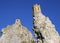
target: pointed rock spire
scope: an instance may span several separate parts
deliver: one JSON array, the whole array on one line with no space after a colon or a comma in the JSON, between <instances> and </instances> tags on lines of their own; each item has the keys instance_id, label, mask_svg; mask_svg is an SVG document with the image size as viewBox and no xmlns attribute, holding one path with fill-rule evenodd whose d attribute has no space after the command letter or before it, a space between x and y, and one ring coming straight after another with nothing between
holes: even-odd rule
<instances>
[{"instance_id":1,"label":"pointed rock spire","mask_svg":"<svg viewBox=\"0 0 60 43\"><path fill-rule=\"evenodd\" d=\"M42 43L44 42L44 43L59 43L59 35L58 32L56 31L56 28L55 28L54 24L52 24L51 20L47 17L45 15L43 15L41 11L40 5L36 4L33 6L33 12L34 14L33 14L33 24L34 26L33 26L33 30L34 30L35 34L37 37L36 37L38 41L38 43L40 43L39 40L41 40L42 41ZM42 33L40 34L40 33ZM41 36L43 36L41 37ZM43 37L43 38L42 37ZM39 39L39 40L38 40Z\"/></svg>"},{"instance_id":2,"label":"pointed rock spire","mask_svg":"<svg viewBox=\"0 0 60 43\"><path fill-rule=\"evenodd\" d=\"M38 14L41 13L41 8L39 4L35 4L32 8L34 14Z\"/></svg>"},{"instance_id":3,"label":"pointed rock spire","mask_svg":"<svg viewBox=\"0 0 60 43\"><path fill-rule=\"evenodd\" d=\"M20 19L16 19L15 24L20 25L21 25L21 23Z\"/></svg>"}]
</instances>

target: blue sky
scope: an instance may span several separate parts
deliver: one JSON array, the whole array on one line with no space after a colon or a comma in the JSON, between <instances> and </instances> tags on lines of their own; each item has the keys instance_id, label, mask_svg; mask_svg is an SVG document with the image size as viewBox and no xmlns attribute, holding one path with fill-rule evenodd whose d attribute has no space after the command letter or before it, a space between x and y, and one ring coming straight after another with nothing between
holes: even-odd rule
<instances>
[{"instance_id":1,"label":"blue sky","mask_svg":"<svg viewBox=\"0 0 60 43\"><path fill-rule=\"evenodd\" d=\"M15 19L19 18L21 20L22 24L22 25L26 26L33 34L32 28L33 24L32 23L33 19L32 14L33 16L32 10L32 6L37 3L41 5L42 12L44 15L49 17L52 22L56 27L56 29L59 33L60 35L60 0L0 0L0 33L1 31L1 29L7 26L8 25L10 25L14 23L15 21ZM1 36L1 33L0 34Z\"/></svg>"}]
</instances>

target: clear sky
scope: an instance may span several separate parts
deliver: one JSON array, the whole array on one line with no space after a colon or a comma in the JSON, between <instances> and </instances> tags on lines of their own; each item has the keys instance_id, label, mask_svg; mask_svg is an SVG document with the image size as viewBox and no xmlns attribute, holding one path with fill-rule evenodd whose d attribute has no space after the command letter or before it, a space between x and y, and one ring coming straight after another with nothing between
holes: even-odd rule
<instances>
[{"instance_id":1,"label":"clear sky","mask_svg":"<svg viewBox=\"0 0 60 43\"><path fill-rule=\"evenodd\" d=\"M37 3L41 5L42 12L44 15L49 17L52 22L56 27L56 29L59 33L60 35L60 0L0 0L0 33L1 31L1 29L7 26L8 25L12 24L16 21L14 20L18 18L21 20L22 24L22 25L26 26L32 33L32 28L33 24L32 23L33 19L32 14L33 16L32 11L32 6ZM1 36L1 33L0 34Z\"/></svg>"}]
</instances>

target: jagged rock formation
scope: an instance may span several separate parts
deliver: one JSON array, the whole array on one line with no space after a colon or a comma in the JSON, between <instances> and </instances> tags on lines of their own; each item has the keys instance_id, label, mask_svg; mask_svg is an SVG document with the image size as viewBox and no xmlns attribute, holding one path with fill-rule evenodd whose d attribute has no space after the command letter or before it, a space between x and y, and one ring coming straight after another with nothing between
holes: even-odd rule
<instances>
[{"instance_id":1,"label":"jagged rock formation","mask_svg":"<svg viewBox=\"0 0 60 43\"><path fill-rule=\"evenodd\" d=\"M18 19L16 19L15 23L11 25L8 25L6 28L2 29L2 36L0 38L0 43L60 43L59 40L60 42L60 37L58 33L55 28L55 27L52 23L49 18L43 15L41 11L40 5L37 4L33 6L33 20L34 18L33 22L34 26L33 25L33 30L35 33L35 37L38 39L35 39L29 30L20 23L22 22Z\"/></svg>"},{"instance_id":2,"label":"jagged rock formation","mask_svg":"<svg viewBox=\"0 0 60 43\"><path fill-rule=\"evenodd\" d=\"M35 33L36 38L37 36L38 42L38 43L59 43L59 35L55 28L55 27L52 23L49 18L43 15L41 11L40 5L37 4L33 6L33 17L34 21L33 19L34 28L33 29ZM39 42L39 41L40 41L41 42Z\"/></svg>"},{"instance_id":3,"label":"jagged rock formation","mask_svg":"<svg viewBox=\"0 0 60 43\"><path fill-rule=\"evenodd\" d=\"M0 39L0 43L33 43L34 41L34 39L30 31L28 31L26 27L22 26L20 20L18 18L15 23L12 25L10 25L3 29L2 30L3 35L2 35Z\"/></svg>"}]
</instances>

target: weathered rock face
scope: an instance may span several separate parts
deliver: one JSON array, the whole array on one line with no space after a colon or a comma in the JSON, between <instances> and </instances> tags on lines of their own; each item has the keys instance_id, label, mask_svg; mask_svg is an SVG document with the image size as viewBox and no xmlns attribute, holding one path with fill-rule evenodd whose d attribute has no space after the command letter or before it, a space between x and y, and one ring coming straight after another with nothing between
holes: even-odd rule
<instances>
[{"instance_id":1,"label":"weathered rock face","mask_svg":"<svg viewBox=\"0 0 60 43\"><path fill-rule=\"evenodd\" d=\"M55 28L55 27L52 23L49 18L43 15L40 8L40 5L37 4L33 6L33 11L34 15L33 16L34 20L33 25L34 23L34 27L33 30L35 31L36 37L40 37L38 38L39 40L37 41L41 41L37 43L59 43L59 35ZM43 37L45 38L40 38Z\"/></svg>"},{"instance_id":2,"label":"weathered rock face","mask_svg":"<svg viewBox=\"0 0 60 43\"><path fill-rule=\"evenodd\" d=\"M3 34L0 39L0 43L33 43L34 41L34 39L30 31L28 31L26 27L22 26L20 20L18 18L15 23L15 24L7 26L7 27L2 30Z\"/></svg>"},{"instance_id":3,"label":"weathered rock face","mask_svg":"<svg viewBox=\"0 0 60 43\"><path fill-rule=\"evenodd\" d=\"M37 4L33 6L33 20L34 18L33 22L34 26L33 29L35 33L36 38L37 36L37 42L29 30L27 30L27 28L22 25L20 20L18 19L16 19L15 23L12 25L8 25L6 28L2 29L2 35L0 39L0 43L60 43L59 40L60 42L60 38L58 33L55 28L55 27L52 23L49 18L43 15L41 11L40 5Z\"/></svg>"}]
</instances>

